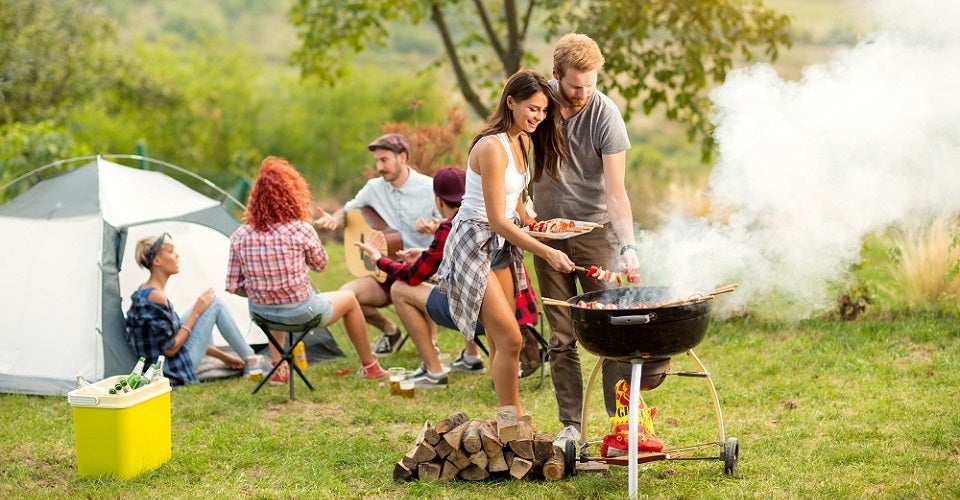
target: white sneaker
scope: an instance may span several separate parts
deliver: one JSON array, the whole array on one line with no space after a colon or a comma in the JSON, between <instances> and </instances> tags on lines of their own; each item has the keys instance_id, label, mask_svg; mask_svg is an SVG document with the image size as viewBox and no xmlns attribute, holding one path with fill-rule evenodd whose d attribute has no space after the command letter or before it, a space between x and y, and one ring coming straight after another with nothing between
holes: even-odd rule
<instances>
[{"instance_id":1,"label":"white sneaker","mask_svg":"<svg viewBox=\"0 0 960 500\"><path fill-rule=\"evenodd\" d=\"M565 450L565 443L568 441L572 441L577 446L581 439L581 432L574 427L569 425L563 428L559 433L553 445Z\"/></svg>"}]
</instances>

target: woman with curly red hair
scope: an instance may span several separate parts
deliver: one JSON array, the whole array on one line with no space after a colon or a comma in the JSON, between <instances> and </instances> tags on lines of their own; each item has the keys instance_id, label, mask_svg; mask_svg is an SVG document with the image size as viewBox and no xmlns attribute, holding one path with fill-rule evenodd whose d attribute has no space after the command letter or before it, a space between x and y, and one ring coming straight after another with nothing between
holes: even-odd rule
<instances>
[{"instance_id":1,"label":"woman with curly red hair","mask_svg":"<svg viewBox=\"0 0 960 500\"><path fill-rule=\"evenodd\" d=\"M250 311L274 322L292 324L305 323L318 315L323 315L323 327L343 318L347 334L362 363L359 372L362 377L373 379L385 377L389 374L381 368L368 343L364 316L354 293L349 291L314 293L308 270L321 272L326 268L328 256L317 234L309 222L310 192L306 181L286 159L271 156L264 159L251 191L243 225L234 232L230 240L230 256L226 290L248 298ZM269 382L282 385L289 380L289 369L285 364L274 372ZM280 354L271 344L271 354L274 364L280 360ZM270 332L279 343L283 341L283 332Z\"/></svg>"}]
</instances>

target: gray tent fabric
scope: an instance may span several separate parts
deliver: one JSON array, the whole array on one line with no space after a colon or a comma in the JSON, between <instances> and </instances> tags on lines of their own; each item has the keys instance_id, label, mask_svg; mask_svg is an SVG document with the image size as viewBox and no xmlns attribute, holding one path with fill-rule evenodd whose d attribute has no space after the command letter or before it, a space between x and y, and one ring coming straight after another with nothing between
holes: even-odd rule
<instances>
[{"instance_id":1,"label":"gray tent fabric","mask_svg":"<svg viewBox=\"0 0 960 500\"><path fill-rule=\"evenodd\" d=\"M127 167L98 158L84 165L41 181L0 208L0 277L0 314L5 320L5 329L0 330L0 391L44 395L62 395L76 387L73 373L79 372L90 381L129 372L136 360L125 339L124 302L145 276L129 256L137 239L170 230L181 252L181 270L188 261L190 270L177 276L167 288L181 288L184 299L172 299L179 309L187 306L205 288L223 289L229 236L240 224L220 203L159 172ZM250 322L245 299L219 292L224 297L252 345L266 340Z\"/></svg>"}]
</instances>

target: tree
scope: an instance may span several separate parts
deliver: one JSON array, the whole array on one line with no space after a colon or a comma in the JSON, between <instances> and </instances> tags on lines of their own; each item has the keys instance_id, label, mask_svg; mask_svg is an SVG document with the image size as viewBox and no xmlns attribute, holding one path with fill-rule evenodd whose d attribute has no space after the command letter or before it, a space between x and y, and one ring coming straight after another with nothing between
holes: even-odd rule
<instances>
[{"instance_id":1,"label":"tree","mask_svg":"<svg viewBox=\"0 0 960 500\"><path fill-rule=\"evenodd\" d=\"M54 117L67 106L85 98L107 83L111 66L109 52L103 49L115 37L115 26L96 2L81 0L40 0L36 1L0 0L0 124L22 121L31 122Z\"/></svg>"},{"instance_id":2,"label":"tree","mask_svg":"<svg viewBox=\"0 0 960 500\"><path fill-rule=\"evenodd\" d=\"M485 117L505 78L537 60L525 48L533 30L539 30L549 42L561 31L578 31L592 36L603 49L607 62L600 86L617 91L625 102L625 114L628 118L638 103L647 115L660 106L668 118L686 125L690 141L700 136L704 158L708 158L713 146L707 90L723 81L727 72L739 61L755 61L758 47L770 61L776 58L781 47L790 45L788 18L764 6L761 0L596 0L576 3L557 0L505 0L498 2L479 0L368 0L364 1L320 0L297 0L289 13L302 45L293 55L305 75L317 76L322 83L331 83L346 73L351 55L388 43L392 23L420 24L427 19L433 24L464 99L478 116Z\"/></svg>"}]
</instances>

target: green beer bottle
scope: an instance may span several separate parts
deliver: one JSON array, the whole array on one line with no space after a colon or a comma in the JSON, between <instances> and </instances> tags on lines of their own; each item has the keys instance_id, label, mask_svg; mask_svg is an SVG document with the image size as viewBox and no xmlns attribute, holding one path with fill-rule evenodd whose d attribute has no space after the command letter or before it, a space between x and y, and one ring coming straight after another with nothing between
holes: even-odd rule
<instances>
[{"instance_id":1,"label":"green beer bottle","mask_svg":"<svg viewBox=\"0 0 960 500\"><path fill-rule=\"evenodd\" d=\"M137 388L145 363L145 358L141 356L130 374L126 379L127 384L131 390Z\"/></svg>"}]
</instances>

